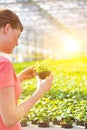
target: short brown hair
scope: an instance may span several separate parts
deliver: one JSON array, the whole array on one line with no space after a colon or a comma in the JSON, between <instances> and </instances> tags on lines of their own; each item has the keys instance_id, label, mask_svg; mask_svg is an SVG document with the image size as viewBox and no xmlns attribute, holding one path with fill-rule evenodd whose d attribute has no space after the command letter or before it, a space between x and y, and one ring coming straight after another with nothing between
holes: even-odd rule
<instances>
[{"instance_id":1,"label":"short brown hair","mask_svg":"<svg viewBox=\"0 0 87 130\"><path fill-rule=\"evenodd\" d=\"M16 13L15 13L9 9L5 8L6 9L0 9L0 28L5 26L5 25L9 23L10 24L12 28L16 29L20 29L22 31L23 30L23 26L19 18Z\"/></svg>"}]
</instances>

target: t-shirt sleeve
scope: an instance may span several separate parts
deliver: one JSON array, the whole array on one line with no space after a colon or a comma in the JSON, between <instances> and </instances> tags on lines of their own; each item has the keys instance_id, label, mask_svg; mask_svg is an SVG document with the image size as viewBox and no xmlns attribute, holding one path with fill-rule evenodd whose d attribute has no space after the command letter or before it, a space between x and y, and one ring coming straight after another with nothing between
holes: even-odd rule
<instances>
[{"instance_id":1,"label":"t-shirt sleeve","mask_svg":"<svg viewBox=\"0 0 87 130\"><path fill-rule=\"evenodd\" d=\"M0 88L8 87L13 86L14 86L14 70L12 65L10 61L6 61L1 63L0 64Z\"/></svg>"}]
</instances>

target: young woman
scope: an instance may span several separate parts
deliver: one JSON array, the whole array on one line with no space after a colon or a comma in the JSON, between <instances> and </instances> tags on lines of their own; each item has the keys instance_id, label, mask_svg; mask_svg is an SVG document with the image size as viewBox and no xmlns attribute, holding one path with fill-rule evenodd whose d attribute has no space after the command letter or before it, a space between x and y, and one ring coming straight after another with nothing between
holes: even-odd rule
<instances>
[{"instance_id":1,"label":"young woman","mask_svg":"<svg viewBox=\"0 0 87 130\"><path fill-rule=\"evenodd\" d=\"M20 104L18 104L18 100L21 94L22 89L21 82L27 79L31 79L35 77L36 75L35 70L36 69L32 66L23 71L17 76L14 70L12 63L5 57L0 55L0 130L21 130L21 127L19 122L21 118L23 118L29 111L36 102L51 88L53 79L52 73L46 80L43 81L40 79L36 77L38 80L37 84L37 88L35 92L34 92L32 96L22 103ZM12 53L12 52L16 45L18 45L18 39L23 29L23 27L20 21L18 16L12 11L9 9L0 9L0 51L8 54Z\"/></svg>"}]
</instances>

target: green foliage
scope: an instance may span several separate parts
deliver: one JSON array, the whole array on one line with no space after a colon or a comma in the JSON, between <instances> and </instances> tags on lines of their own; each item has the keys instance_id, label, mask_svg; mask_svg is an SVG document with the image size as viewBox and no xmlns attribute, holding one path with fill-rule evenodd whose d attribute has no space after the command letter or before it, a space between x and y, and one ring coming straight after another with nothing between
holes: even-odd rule
<instances>
[{"instance_id":1,"label":"green foliage","mask_svg":"<svg viewBox=\"0 0 87 130\"><path fill-rule=\"evenodd\" d=\"M40 73L44 71L48 71L49 70L47 65L45 61L40 62L42 61L38 61L36 64L36 72L39 73Z\"/></svg>"},{"instance_id":2,"label":"green foliage","mask_svg":"<svg viewBox=\"0 0 87 130\"><path fill-rule=\"evenodd\" d=\"M35 61L26 63L22 63L14 64L15 69L17 73L26 68L32 65L38 66L38 72L45 70L51 70L54 76L54 79L52 87L50 91L44 95L44 97L36 104L34 106L31 110L30 114L29 112L30 119L34 119L35 118L39 120L44 120L47 116L47 119L51 120L56 119L61 119L67 117L67 121L70 117L71 118L87 121L87 59L74 60L60 60L46 59L48 60L40 61ZM36 79L34 79L24 82L23 83L23 94L21 97L20 102L25 99L27 98L25 97L31 96L34 91L35 91L36 85ZM41 64L44 63L43 65Z\"/></svg>"}]
</instances>

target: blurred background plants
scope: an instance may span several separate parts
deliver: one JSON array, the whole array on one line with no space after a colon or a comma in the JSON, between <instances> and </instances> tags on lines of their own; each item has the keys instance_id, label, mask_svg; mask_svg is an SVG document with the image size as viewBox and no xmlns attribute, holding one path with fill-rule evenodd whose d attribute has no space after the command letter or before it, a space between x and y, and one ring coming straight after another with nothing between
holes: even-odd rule
<instances>
[{"instance_id":1,"label":"blurred background plants","mask_svg":"<svg viewBox=\"0 0 87 130\"><path fill-rule=\"evenodd\" d=\"M72 123L76 123L77 120L82 121L83 121L83 125L85 121L86 123L87 117L87 94L87 70L86 68L87 64L87 60L80 59L74 60L60 60L46 59L48 60L44 60L45 65L50 69L54 76L54 79L53 84L51 90L42 97L34 106L28 114L29 119L27 120L31 122L34 118L37 122L44 120L50 121L52 122L55 120L60 120L63 118L67 117L67 121L70 117L72 119ZM23 84L23 93L19 101L19 102L23 102L21 101L24 100L29 96L31 96L34 91L35 91L37 82L36 78L33 78L35 79L25 81L21 84ZM33 61L34 62L16 63L15 62L14 67L17 73L18 73L23 69L32 65L36 65L37 61ZM40 63L44 61L39 61L38 62L38 63L41 62Z\"/></svg>"}]
</instances>

